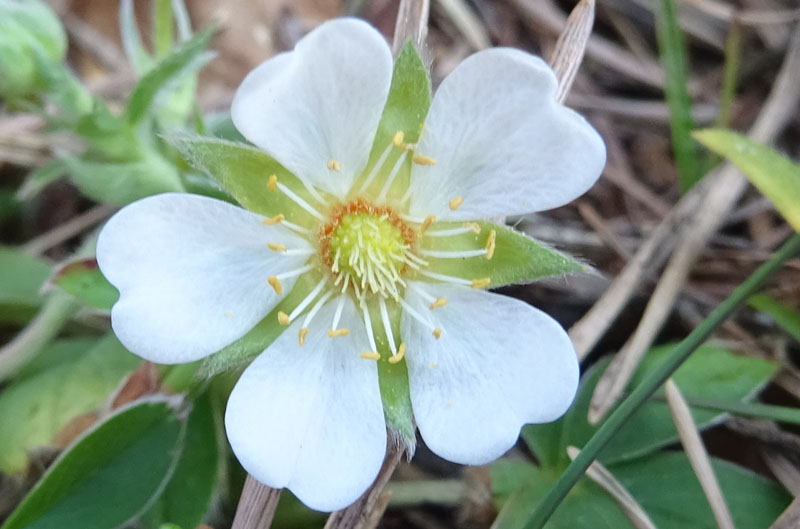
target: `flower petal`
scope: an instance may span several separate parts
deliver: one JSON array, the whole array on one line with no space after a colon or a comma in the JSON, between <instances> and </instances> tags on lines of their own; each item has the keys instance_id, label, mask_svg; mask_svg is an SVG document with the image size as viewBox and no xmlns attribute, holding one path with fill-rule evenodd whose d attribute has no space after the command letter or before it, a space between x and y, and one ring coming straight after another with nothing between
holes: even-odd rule
<instances>
[{"instance_id":1,"label":"flower petal","mask_svg":"<svg viewBox=\"0 0 800 529\"><path fill-rule=\"evenodd\" d=\"M270 154L297 176L341 197L347 193L354 179L365 166L388 93L392 74L392 57L384 38L374 29L363 21L344 18L325 23L300 40L293 51L281 54L265 62L250 73L239 87L232 104L231 114L234 124L246 138ZM337 173L327 165L333 159L342 165Z\"/></svg>"},{"instance_id":2,"label":"flower petal","mask_svg":"<svg viewBox=\"0 0 800 529\"><path fill-rule=\"evenodd\" d=\"M443 330L440 339L435 339L429 329L404 313L402 321L402 337L406 343L412 405L420 433L430 449L445 459L464 464L484 464L497 458L514 445L523 424L553 421L562 415L570 405L577 389L579 371L575 352L567 335L558 323L547 315L519 300L483 291L455 285L415 283L407 292L407 300L419 313L431 318L434 325ZM433 310L414 288L427 290L436 297L448 298L447 305Z\"/></svg>"},{"instance_id":3,"label":"flower petal","mask_svg":"<svg viewBox=\"0 0 800 529\"><path fill-rule=\"evenodd\" d=\"M463 61L443 82L436 93L416 153L434 158L436 165L418 165L413 168L411 214L422 217L432 213L442 220L463 220L534 212L561 206L586 192L599 177L605 162L605 147L598 133L578 114L554 101L557 84L553 71L540 59L522 51L506 48L496 48L477 53ZM448 206L451 199L463 197L463 203L453 212Z\"/></svg>"},{"instance_id":4,"label":"flower petal","mask_svg":"<svg viewBox=\"0 0 800 529\"><path fill-rule=\"evenodd\" d=\"M298 346L298 334L302 325L302 318L297 320L263 353L245 370L229 398L225 420L227 434L233 450L242 465L254 478L273 488L287 487L308 507L322 511L330 511L342 508L354 502L373 482L381 466L386 451L386 432L379 388L376 361L359 358L360 353L370 349L364 326L357 314L353 302L347 298L341 318L342 327L350 329L350 335L330 338L327 333L338 301L331 301L312 319L304 347Z\"/></svg>"},{"instance_id":5,"label":"flower petal","mask_svg":"<svg viewBox=\"0 0 800 529\"><path fill-rule=\"evenodd\" d=\"M194 195L174 193L154 196L132 203L112 217L101 232L97 247L97 258L101 271L120 292L120 298L111 311L112 326L119 339L129 350L149 360L160 363L184 363L204 357L231 343L246 333L276 305L279 299L266 280L269 276L297 268L308 259L308 255L288 255L268 249L267 242L278 242L290 248L308 249L308 243L280 225L262 226L262 217L222 201ZM283 285L285 291L291 290L294 280L286 280Z\"/></svg>"}]
</instances>

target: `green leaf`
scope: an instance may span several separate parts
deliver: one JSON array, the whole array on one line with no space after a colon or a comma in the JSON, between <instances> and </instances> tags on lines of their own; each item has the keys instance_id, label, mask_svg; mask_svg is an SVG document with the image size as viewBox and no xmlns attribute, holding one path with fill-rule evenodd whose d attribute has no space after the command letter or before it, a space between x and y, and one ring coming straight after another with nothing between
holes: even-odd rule
<instances>
[{"instance_id":1,"label":"green leaf","mask_svg":"<svg viewBox=\"0 0 800 529\"><path fill-rule=\"evenodd\" d=\"M87 258L69 261L56 269L52 278L50 279L51 283L61 288L87 304L98 309L109 310L117 300L119 296L117 289L107 281L99 269L96 258Z\"/></svg>"},{"instance_id":2,"label":"green leaf","mask_svg":"<svg viewBox=\"0 0 800 529\"><path fill-rule=\"evenodd\" d=\"M283 214L288 221L302 225L309 225L317 221L308 213L299 207L283 193L278 190L269 191L267 186L270 175L276 175L278 180L306 201L312 200L300 181L274 159L262 151L244 144L235 143L211 137L180 134L168 137L169 142L178 149L190 165L199 171L209 174L226 191L245 208L268 217Z\"/></svg>"},{"instance_id":3,"label":"green leaf","mask_svg":"<svg viewBox=\"0 0 800 529\"><path fill-rule=\"evenodd\" d=\"M457 236L441 237L422 237L421 248L450 251L483 249L492 230L496 233L494 254L490 260L484 256L456 259L426 258L430 265L427 269L434 272L472 280L487 277L491 278L490 287L497 287L510 284L530 282L542 278L586 271L587 267L567 256L542 244L511 228L485 221L476 221L480 229L478 234L471 231ZM429 231L459 227L464 224L457 222L437 222L430 227Z\"/></svg>"},{"instance_id":4,"label":"green leaf","mask_svg":"<svg viewBox=\"0 0 800 529\"><path fill-rule=\"evenodd\" d=\"M170 523L189 528L195 528L203 521L210 506L212 497L217 484L219 450L215 418L209 395L206 393L196 400L187 421L184 446L174 471L164 491L151 509L143 518L148 521L149 525L157 527L162 524Z\"/></svg>"},{"instance_id":5,"label":"green leaf","mask_svg":"<svg viewBox=\"0 0 800 529\"><path fill-rule=\"evenodd\" d=\"M661 62L665 72L666 84L666 97L670 112L670 121L674 154L679 176L679 187L683 194L694 186L703 176L702 169L699 160L699 148L692 138L691 133L695 126L691 113L691 99L688 92L688 71L687 58L683 42L674 0L659 0L659 7L656 14L656 31Z\"/></svg>"},{"instance_id":6,"label":"green leaf","mask_svg":"<svg viewBox=\"0 0 800 529\"><path fill-rule=\"evenodd\" d=\"M703 345L678 369L673 378L687 398L704 397L722 400L741 401L750 398L763 387L778 368L775 364L764 360L736 355L723 349ZM608 362L604 359L584 375L575 402L565 416L551 424L526 426L523 430L523 437L545 467L564 469L568 462L566 447L570 445L582 447L598 428L587 422L589 402L595 386ZM645 404L617 434L612 442L601 454L600 458L605 464L642 456L677 440L677 433L665 402L654 400ZM646 355L630 383L629 388L635 387L650 373L658 367L670 351L671 346L662 346L653 349ZM693 417L699 428L708 427L723 416L719 411L704 409L692 409Z\"/></svg>"},{"instance_id":7,"label":"green leaf","mask_svg":"<svg viewBox=\"0 0 800 529\"><path fill-rule=\"evenodd\" d=\"M716 153L727 158L739 168L756 188L767 197L795 230L800 232L800 166L776 151L731 131L719 129L705 129L694 133L694 138Z\"/></svg>"},{"instance_id":8,"label":"green leaf","mask_svg":"<svg viewBox=\"0 0 800 529\"><path fill-rule=\"evenodd\" d=\"M0 247L0 319L4 321L12 321L23 323L42 303L40 291L50 272L50 267L38 259L27 255L15 249Z\"/></svg>"},{"instance_id":9,"label":"green leaf","mask_svg":"<svg viewBox=\"0 0 800 529\"><path fill-rule=\"evenodd\" d=\"M178 78L187 71L199 68L203 64L197 65L198 59L204 59L201 55L206 48L215 31L214 27L205 29L177 47L168 54L140 79L129 100L125 112L126 121L134 126L145 116L159 91L171 81Z\"/></svg>"},{"instance_id":10,"label":"green leaf","mask_svg":"<svg viewBox=\"0 0 800 529\"><path fill-rule=\"evenodd\" d=\"M51 345L0 394L0 470L9 473L15 473L23 470L28 460L28 452L36 447L50 444L57 432L75 417L92 411L102 404L125 376L136 368L140 360L127 352L111 333L99 340L77 339L59 341Z\"/></svg>"},{"instance_id":11,"label":"green leaf","mask_svg":"<svg viewBox=\"0 0 800 529\"><path fill-rule=\"evenodd\" d=\"M6 521L1 529L113 529L124 524L141 512L158 492L173 468L180 443L182 427L174 411L165 401L154 400L136 404L121 410L77 440L52 466Z\"/></svg>"},{"instance_id":12,"label":"green leaf","mask_svg":"<svg viewBox=\"0 0 800 529\"><path fill-rule=\"evenodd\" d=\"M695 475L683 453L659 453L625 463L610 466L609 470L644 509L658 529L716 529L715 521ZM712 465L722 488L736 526L751 529L766 529L791 501L791 497L776 484L728 462L712 458ZM515 529L525 527L534 507L553 485L559 475L538 468L528 463L502 459L491 466L493 492L502 509L493 527L497 529ZM548 529L632 529L633 527L607 493L587 478L583 478L562 503L545 526Z\"/></svg>"},{"instance_id":13,"label":"green leaf","mask_svg":"<svg viewBox=\"0 0 800 529\"><path fill-rule=\"evenodd\" d=\"M793 337L796 341L800 342L800 312L777 301L765 295L755 295L749 299L749 305L755 309L771 316L777 325Z\"/></svg>"},{"instance_id":14,"label":"green leaf","mask_svg":"<svg viewBox=\"0 0 800 529\"><path fill-rule=\"evenodd\" d=\"M365 178L369 173L397 132L402 132L404 143L416 143L419 139L431 101L431 83L427 68L410 39L402 49L395 62L390 89L364 173ZM412 162L409 158L397 175L393 184L393 189L405 190L409 183ZM402 149L394 149L384 162L384 167L391 168L402 153ZM389 170L375 178L370 188L377 194L383 185L383 177L388 176Z\"/></svg>"},{"instance_id":15,"label":"green leaf","mask_svg":"<svg viewBox=\"0 0 800 529\"><path fill-rule=\"evenodd\" d=\"M153 153L139 161L123 163L112 163L92 162L73 157L64 159L71 181L86 196L100 202L109 202L121 205L158 193L183 191L183 186L176 168L157 154Z\"/></svg>"}]
</instances>

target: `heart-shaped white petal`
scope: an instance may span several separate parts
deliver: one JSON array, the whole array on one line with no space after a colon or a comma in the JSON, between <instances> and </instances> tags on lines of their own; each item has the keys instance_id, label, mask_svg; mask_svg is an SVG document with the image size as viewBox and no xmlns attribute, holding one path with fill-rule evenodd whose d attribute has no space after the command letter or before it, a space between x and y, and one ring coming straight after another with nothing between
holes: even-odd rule
<instances>
[{"instance_id":1,"label":"heart-shaped white petal","mask_svg":"<svg viewBox=\"0 0 800 529\"><path fill-rule=\"evenodd\" d=\"M389 90L393 65L390 51L383 37L374 29L363 21L345 18L328 22L318 27L298 42L293 51L281 54L267 61L250 73L239 87L232 104L231 114L234 124L245 137L267 152L297 176L343 198L366 163ZM328 167L335 162L338 168Z\"/></svg>"},{"instance_id":2,"label":"heart-shaped white petal","mask_svg":"<svg viewBox=\"0 0 800 529\"><path fill-rule=\"evenodd\" d=\"M327 335L339 300L329 301L311 321L304 346L298 346L298 335L304 318L297 320L263 353L245 370L229 398L225 420L227 434L234 452L244 468L256 479L273 488L287 487L308 507L322 511L330 511L343 508L355 501L373 482L381 466L386 450L386 432L375 361L360 358L359 354L370 349L363 322L358 317L354 303L347 297L338 327L350 329L349 335L331 338Z\"/></svg>"},{"instance_id":3,"label":"heart-shaped white petal","mask_svg":"<svg viewBox=\"0 0 800 529\"><path fill-rule=\"evenodd\" d=\"M578 114L554 101L557 83L554 73L542 60L519 50L496 48L477 53L463 61L442 83L434 97L416 153L434 158L436 165L418 165L413 168L411 213L419 218L433 213L441 220L462 220L528 213L550 209L567 203L587 191L599 177L605 162L605 147L597 132ZM449 208L450 201L462 197L464 202L454 211Z\"/></svg>"},{"instance_id":4,"label":"heart-shaped white petal","mask_svg":"<svg viewBox=\"0 0 800 529\"><path fill-rule=\"evenodd\" d=\"M431 323L442 331L438 341L428 328L406 314L402 318L402 336L407 345L406 359L408 363L412 406L421 435L431 450L445 459L462 464L484 464L497 458L514 445L523 424L553 421L562 415L570 405L577 389L579 371L574 349L565 331L551 317L519 300L483 291L455 285L415 283L407 291L406 301L421 315L430 318ZM448 300L445 306L430 310L427 301L420 296L418 289Z\"/></svg>"},{"instance_id":5,"label":"heart-shaped white petal","mask_svg":"<svg viewBox=\"0 0 800 529\"><path fill-rule=\"evenodd\" d=\"M170 364L193 361L215 352L244 335L276 305L279 299L266 280L269 276L300 267L308 258L307 254L290 255L270 250L266 245L270 242L280 243L291 249L309 250L308 242L279 225L263 226L262 217L222 201L195 195L174 193L149 197L128 205L112 217L101 232L97 246L97 258L101 271L120 292L120 298L111 311L112 326L118 338L130 351L151 361ZM294 279L287 279L282 287L287 291L291 289Z\"/></svg>"}]
</instances>

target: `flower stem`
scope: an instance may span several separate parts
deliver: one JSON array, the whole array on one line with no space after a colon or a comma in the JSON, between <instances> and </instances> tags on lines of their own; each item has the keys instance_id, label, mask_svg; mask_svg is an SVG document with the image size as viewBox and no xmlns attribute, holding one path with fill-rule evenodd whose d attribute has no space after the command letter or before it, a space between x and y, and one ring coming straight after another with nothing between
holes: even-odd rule
<instances>
[{"instance_id":1,"label":"flower stem","mask_svg":"<svg viewBox=\"0 0 800 529\"><path fill-rule=\"evenodd\" d=\"M800 249L800 234L795 234L766 262L760 267L746 280L724 301L688 336L673 348L667 359L637 387L632 392L609 417L586 444L532 514L531 518L524 525L525 529L541 529L559 505L599 453L609 442L616 433L639 408L682 364L708 337L711 333L757 290L769 277L777 271L786 260L794 256Z\"/></svg>"},{"instance_id":2,"label":"flower stem","mask_svg":"<svg viewBox=\"0 0 800 529\"><path fill-rule=\"evenodd\" d=\"M374 483L355 503L345 509L332 513L325 524L324 529L366 529L377 520L381 512L372 512L380 508L385 509L387 502L381 501L382 491L402 458L403 450L395 448L392 442L390 441L385 460Z\"/></svg>"},{"instance_id":3,"label":"flower stem","mask_svg":"<svg viewBox=\"0 0 800 529\"><path fill-rule=\"evenodd\" d=\"M231 529L268 529L273 519L280 495L282 489L274 489L260 483L248 473Z\"/></svg>"}]
</instances>

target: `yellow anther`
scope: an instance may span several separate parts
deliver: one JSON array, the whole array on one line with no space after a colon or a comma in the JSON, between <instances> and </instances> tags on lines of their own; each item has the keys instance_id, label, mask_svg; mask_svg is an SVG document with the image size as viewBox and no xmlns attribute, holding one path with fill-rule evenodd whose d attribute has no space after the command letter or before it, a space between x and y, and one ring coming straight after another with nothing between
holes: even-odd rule
<instances>
[{"instance_id":1,"label":"yellow anther","mask_svg":"<svg viewBox=\"0 0 800 529\"><path fill-rule=\"evenodd\" d=\"M414 155L412 159L413 163L420 165L432 166L436 164L436 160L432 157L421 155Z\"/></svg>"},{"instance_id":2,"label":"yellow anther","mask_svg":"<svg viewBox=\"0 0 800 529\"><path fill-rule=\"evenodd\" d=\"M278 296L281 296L283 292L281 283L280 283L279 279L275 276L271 276L268 278L268 282L272 287Z\"/></svg>"},{"instance_id":3,"label":"yellow anther","mask_svg":"<svg viewBox=\"0 0 800 529\"><path fill-rule=\"evenodd\" d=\"M442 307L446 305L448 300L445 298L437 298L435 301L430 304L429 309L432 310Z\"/></svg>"},{"instance_id":4,"label":"yellow anther","mask_svg":"<svg viewBox=\"0 0 800 529\"><path fill-rule=\"evenodd\" d=\"M404 135L403 131L397 131L394 136L392 140L392 144L396 147L401 147L403 144Z\"/></svg>"},{"instance_id":5,"label":"yellow anther","mask_svg":"<svg viewBox=\"0 0 800 529\"><path fill-rule=\"evenodd\" d=\"M453 406L452 402L447 402L446 404L448 408L452 407Z\"/></svg>"},{"instance_id":6,"label":"yellow anther","mask_svg":"<svg viewBox=\"0 0 800 529\"><path fill-rule=\"evenodd\" d=\"M341 164L338 160L330 159L327 163L327 167L329 170L336 171L340 171L341 169Z\"/></svg>"},{"instance_id":7,"label":"yellow anther","mask_svg":"<svg viewBox=\"0 0 800 529\"><path fill-rule=\"evenodd\" d=\"M406 343L401 343L397 351L396 355L391 356L387 361L391 364L395 364L401 361L405 355L406 347Z\"/></svg>"},{"instance_id":8,"label":"yellow anther","mask_svg":"<svg viewBox=\"0 0 800 529\"><path fill-rule=\"evenodd\" d=\"M473 233L478 234L481 232L481 228L479 224L474 222L466 222L465 224L464 222L464 227L467 227L472 229Z\"/></svg>"},{"instance_id":9,"label":"yellow anther","mask_svg":"<svg viewBox=\"0 0 800 529\"><path fill-rule=\"evenodd\" d=\"M269 249L278 252L283 252L287 251L287 247L283 244L274 242L271 242L267 244L267 245Z\"/></svg>"},{"instance_id":10,"label":"yellow anther","mask_svg":"<svg viewBox=\"0 0 800 529\"><path fill-rule=\"evenodd\" d=\"M233 316L233 313L231 311L227 311L225 314L225 317L229 318Z\"/></svg>"},{"instance_id":11,"label":"yellow anther","mask_svg":"<svg viewBox=\"0 0 800 529\"><path fill-rule=\"evenodd\" d=\"M494 253L496 244L496 230L491 230L487 239L486 245L485 247L487 251L486 256L487 259L491 259Z\"/></svg>"},{"instance_id":12,"label":"yellow anther","mask_svg":"<svg viewBox=\"0 0 800 529\"><path fill-rule=\"evenodd\" d=\"M434 337L438 340L441 337L442 333L442 329L438 328L433 329L433 333Z\"/></svg>"},{"instance_id":13,"label":"yellow anther","mask_svg":"<svg viewBox=\"0 0 800 529\"><path fill-rule=\"evenodd\" d=\"M381 355L376 352L365 352L360 354L360 358L364 359L375 360L379 360Z\"/></svg>"},{"instance_id":14,"label":"yellow anther","mask_svg":"<svg viewBox=\"0 0 800 529\"><path fill-rule=\"evenodd\" d=\"M449 201L449 206L450 210L454 211L458 209L460 205L464 202L464 198L462 196L458 196Z\"/></svg>"},{"instance_id":15,"label":"yellow anther","mask_svg":"<svg viewBox=\"0 0 800 529\"><path fill-rule=\"evenodd\" d=\"M268 180L267 187L269 191L275 191L277 184L278 180L276 174L271 174Z\"/></svg>"},{"instance_id":16,"label":"yellow anther","mask_svg":"<svg viewBox=\"0 0 800 529\"><path fill-rule=\"evenodd\" d=\"M298 342L300 346L303 346L309 330L307 327L301 327L298 333Z\"/></svg>"},{"instance_id":17,"label":"yellow anther","mask_svg":"<svg viewBox=\"0 0 800 529\"><path fill-rule=\"evenodd\" d=\"M280 310L277 316L279 324L284 326L289 325L290 321L290 320L287 314Z\"/></svg>"},{"instance_id":18,"label":"yellow anther","mask_svg":"<svg viewBox=\"0 0 800 529\"><path fill-rule=\"evenodd\" d=\"M490 279L491 278L488 277L484 278L476 279L472 280L471 287L475 289L485 288L490 283Z\"/></svg>"},{"instance_id":19,"label":"yellow anther","mask_svg":"<svg viewBox=\"0 0 800 529\"><path fill-rule=\"evenodd\" d=\"M276 216L262 220L262 224L266 226L267 225L273 225L277 224L281 222L285 219L285 215L281 214L276 215Z\"/></svg>"},{"instance_id":20,"label":"yellow anther","mask_svg":"<svg viewBox=\"0 0 800 529\"><path fill-rule=\"evenodd\" d=\"M420 234L424 233L435 221L436 219L435 215L428 215L424 220L420 228Z\"/></svg>"},{"instance_id":21,"label":"yellow anther","mask_svg":"<svg viewBox=\"0 0 800 529\"><path fill-rule=\"evenodd\" d=\"M437 364L435 362L431 362L429 365L430 370L431 369L435 368Z\"/></svg>"},{"instance_id":22,"label":"yellow anther","mask_svg":"<svg viewBox=\"0 0 800 529\"><path fill-rule=\"evenodd\" d=\"M349 329L336 329L338 330L329 329L327 332L328 337L333 338L337 337L346 336L350 333Z\"/></svg>"}]
</instances>

